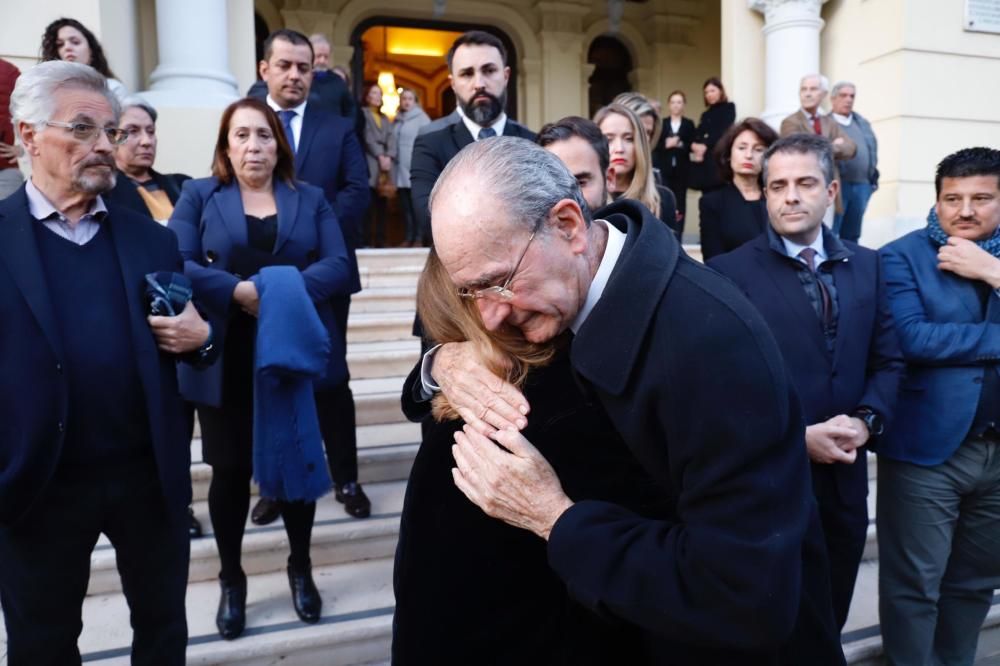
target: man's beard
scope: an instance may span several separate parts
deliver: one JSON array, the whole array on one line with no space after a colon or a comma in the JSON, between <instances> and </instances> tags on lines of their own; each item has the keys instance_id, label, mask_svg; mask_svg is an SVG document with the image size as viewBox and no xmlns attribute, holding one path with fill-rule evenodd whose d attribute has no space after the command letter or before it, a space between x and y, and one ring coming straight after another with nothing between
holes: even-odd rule
<instances>
[{"instance_id":1,"label":"man's beard","mask_svg":"<svg viewBox=\"0 0 1000 666\"><path fill-rule=\"evenodd\" d=\"M107 160L95 159L83 164L73 180L73 186L76 191L94 195L102 194L113 189L116 183L116 171L113 159L109 157ZM88 167L96 165L106 165L111 168L106 172L94 172L88 171Z\"/></svg>"},{"instance_id":2,"label":"man's beard","mask_svg":"<svg viewBox=\"0 0 1000 666\"><path fill-rule=\"evenodd\" d=\"M499 98L489 93L484 91L476 93L468 102L460 99L459 102L463 112L470 119L477 124L483 127L487 127L493 123L503 111L506 104L507 96L506 89L504 89ZM483 104L475 104L474 101L478 97L486 97L490 102Z\"/></svg>"}]
</instances>

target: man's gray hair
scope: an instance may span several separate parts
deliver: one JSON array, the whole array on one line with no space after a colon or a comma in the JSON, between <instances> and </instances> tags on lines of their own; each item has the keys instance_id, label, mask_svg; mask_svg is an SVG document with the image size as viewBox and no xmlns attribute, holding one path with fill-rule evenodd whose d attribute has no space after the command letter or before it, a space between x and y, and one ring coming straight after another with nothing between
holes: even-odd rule
<instances>
[{"instance_id":1,"label":"man's gray hair","mask_svg":"<svg viewBox=\"0 0 1000 666\"><path fill-rule=\"evenodd\" d=\"M315 33L309 36L309 41L314 44L320 43L321 44L326 44L327 46L331 46L330 42L326 35L322 33Z\"/></svg>"},{"instance_id":2,"label":"man's gray hair","mask_svg":"<svg viewBox=\"0 0 1000 666\"><path fill-rule=\"evenodd\" d=\"M157 120L158 114L155 108L147 101L142 97L138 95L130 95L121 100L121 109L122 113L131 108L137 108L141 109L147 113L155 124Z\"/></svg>"},{"instance_id":3,"label":"man's gray hair","mask_svg":"<svg viewBox=\"0 0 1000 666\"><path fill-rule=\"evenodd\" d=\"M37 126L51 119L55 111L55 93L61 89L80 89L92 91L103 95L111 106L116 122L120 116L121 107L115 94L107 87L107 79L90 66L74 62L55 60L38 64L23 72L17 80L10 99L10 109L13 123L16 127L20 121Z\"/></svg>"},{"instance_id":4,"label":"man's gray hair","mask_svg":"<svg viewBox=\"0 0 1000 666\"><path fill-rule=\"evenodd\" d=\"M766 190L769 160L777 153L787 154L814 155L819 163L826 185L834 181L834 165L832 147L830 141L824 137L809 133L797 133L782 138L771 145L764 154L762 162L762 179Z\"/></svg>"},{"instance_id":5,"label":"man's gray hair","mask_svg":"<svg viewBox=\"0 0 1000 666\"><path fill-rule=\"evenodd\" d=\"M438 179L430 195L431 208L437 195L456 173L476 176L484 191L504 205L510 224L534 230L545 220L554 206L563 199L574 200L580 207L589 226L591 214L576 179L563 163L553 154L532 142L522 138L501 136L477 141L467 146L449 162ZM538 232L543 234L545 229L543 225Z\"/></svg>"},{"instance_id":6,"label":"man's gray hair","mask_svg":"<svg viewBox=\"0 0 1000 666\"><path fill-rule=\"evenodd\" d=\"M853 82L842 80L834 84L831 90L830 97L836 97L843 88L850 87L856 91L856 86Z\"/></svg>"},{"instance_id":7,"label":"man's gray hair","mask_svg":"<svg viewBox=\"0 0 1000 666\"><path fill-rule=\"evenodd\" d=\"M828 78L821 74L817 73L811 73L803 76L800 80L800 87L808 79L815 78L819 80L820 88L825 92L830 90L829 86L829 82Z\"/></svg>"}]
</instances>

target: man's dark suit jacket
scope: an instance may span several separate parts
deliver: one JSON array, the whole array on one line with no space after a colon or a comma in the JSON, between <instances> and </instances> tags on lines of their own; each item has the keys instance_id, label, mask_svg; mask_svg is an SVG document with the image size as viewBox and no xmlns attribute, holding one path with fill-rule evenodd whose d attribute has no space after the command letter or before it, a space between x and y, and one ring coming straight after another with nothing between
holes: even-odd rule
<instances>
[{"instance_id":1,"label":"man's dark suit jacket","mask_svg":"<svg viewBox=\"0 0 1000 666\"><path fill-rule=\"evenodd\" d=\"M644 628L654 664L844 664L844 658L832 616L827 567L816 505L811 491L801 411L778 347L764 320L731 282L684 255L673 234L637 202L620 201L602 209L602 216L628 235L604 293L572 341L571 364L585 386L601 404L638 461L674 501L668 515L648 517L606 502L580 501L563 513L552 529L548 544L548 563L564 581L573 597L594 611L615 616ZM419 363L403 387L403 410L411 419L426 414L428 403L416 403L413 391L419 379Z\"/></svg>"},{"instance_id":2,"label":"man's dark suit jacket","mask_svg":"<svg viewBox=\"0 0 1000 666\"><path fill-rule=\"evenodd\" d=\"M144 201L138 192L134 182L120 171L117 176L115 188L102 196L106 204L112 203L124 207L148 217L150 213ZM166 195L171 203L175 205L180 196L182 184L191 177L183 174L163 174L151 169L150 173L153 180Z\"/></svg>"},{"instance_id":3,"label":"man's dark suit jacket","mask_svg":"<svg viewBox=\"0 0 1000 666\"><path fill-rule=\"evenodd\" d=\"M860 406L870 407L887 421L892 419L903 368L903 362L889 306L885 281L877 253L852 242L838 240L824 227L824 243L830 256L835 245L844 248L836 261L828 260L836 288L839 310L836 339L832 356L828 351L821 323L798 277L798 260L787 256L779 237L769 227L767 231L734 251L711 259L707 265L733 280L764 317L778 342L800 399L807 425L823 422L839 414L850 414ZM835 465L840 493L863 498L868 494L866 468L860 455L857 465Z\"/></svg>"},{"instance_id":4,"label":"man's dark suit jacket","mask_svg":"<svg viewBox=\"0 0 1000 666\"><path fill-rule=\"evenodd\" d=\"M49 484L59 460L64 437L61 426L68 419L68 383L61 364L62 346L32 226L37 223L30 215L24 186L0 204L0 316L5 324L0 329L0 365L5 373L0 392L0 525L10 525L23 515ZM177 382L176 357L160 352L147 322L144 292L146 273L161 271L184 272L175 235L149 218L112 203L102 224L110 224L129 306L129 325L149 419L153 451L168 510L182 519L191 500L189 433Z\"/></svg>"},{"instance_id":5,"label":"man's dark suit jacket","mask_svg":"<svg viewBox=\"0 0 1000 666\"><path fill-rule=\"evenodd\" d=\"M411 163L411 191L414 213L418 222L418 228L430 228L429 197L435 183L449 161L465 147L475 140L463 122L459 121L435 132L419 135L415 141ZM508 118L506 122L503 135L518 137L533 141L536 135L523 126Z\"/></svg>"},{"instance_id":6,"label":"man's dark suit jacket","mask_svg":"<svg viewBox=\"0 0 1000 666\"><path fill-rule=\"evenodd\" d=\"M322 189L338 220L348 252L348 258L351 265L351 294L360 291L361 287L355 251L360 244L362 235L361 227L369 204L368 171L363 152L351 119L336 117L310 105L306 106L300 138L295 157L296 178Z\"/></svg>"}]
</instances>

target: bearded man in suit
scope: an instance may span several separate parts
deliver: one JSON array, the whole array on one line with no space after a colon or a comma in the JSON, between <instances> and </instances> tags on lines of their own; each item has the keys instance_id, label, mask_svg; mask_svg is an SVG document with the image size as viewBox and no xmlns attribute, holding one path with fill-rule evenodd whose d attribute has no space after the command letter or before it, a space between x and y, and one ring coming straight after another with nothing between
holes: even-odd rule
<instances>
[{"instance_id":1,"label":"bearded man in suit","mask_svg":"<svg viewBox=\"0 0 1000 666\"><path fill-rule=\"evenodd\" d=\"M436 131L419 135L414 145L411 167L411 181L413 205L419 228L430 228L429 200L432 188L448 162L463 148L474 141L495 136L512 136L534 141L535 134L507 117L505 111L508 85L511 70L507 63L507 53L501 41L493 35L480 31L469 31L460 36L452 45L447 55L451 86L455 93L458 106L456 111L462 118Z\"/></svg>"}]
</instances>

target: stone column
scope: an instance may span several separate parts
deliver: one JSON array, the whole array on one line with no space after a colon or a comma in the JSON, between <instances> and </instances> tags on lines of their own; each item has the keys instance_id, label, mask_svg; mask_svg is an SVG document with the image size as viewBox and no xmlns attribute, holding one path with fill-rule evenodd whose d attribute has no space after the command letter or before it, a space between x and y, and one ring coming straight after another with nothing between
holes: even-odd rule
<instances>
[{"instance_id":1,"label":"stone column","mask_svg":"<svg viewBox=\"0 0 1000 666\"><path fill-rule=\"evenodd\" d=\"M156 27L158 47L158 65L150 75L150 90L142 94L155 106L218 107L227 104L238 97L237 82L230 69L227 0L156 0Z\"/></svg>"},{"instance_id":2,"label":"stone column","mask_svg":"<svg viewBox=\"0 0 1000 666\"><path fill-rule=\"evenodd\" d=\"M800 78L806 74L820 72L820 33L825 23L820 17L821 5L827 0L748 0L748 7L764 14L765 20L763 31L766 43L765 92L763 119L776 128L781 120L799 107L798 93Z\"/></svg>"}]
</instances>

